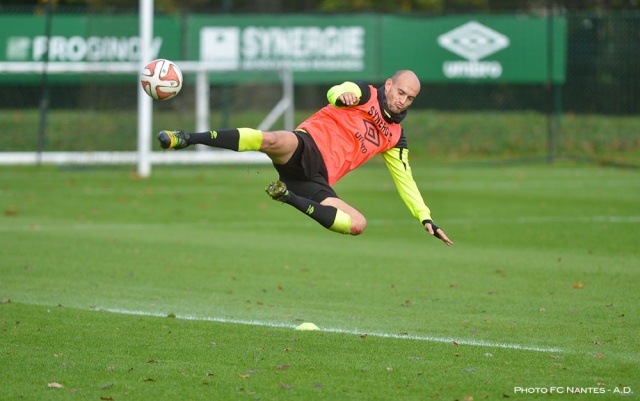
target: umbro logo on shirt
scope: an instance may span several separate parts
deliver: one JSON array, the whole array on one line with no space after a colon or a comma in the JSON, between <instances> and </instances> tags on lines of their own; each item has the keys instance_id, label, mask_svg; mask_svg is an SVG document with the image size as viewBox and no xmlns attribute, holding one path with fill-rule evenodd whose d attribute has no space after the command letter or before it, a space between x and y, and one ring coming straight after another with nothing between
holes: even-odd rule
<instances>
[{"instance_id":1,"label":"umbro logo on shirt","mask_svg":"<svg viewBox=\"0 0 640 401\"><path fill-rule=\"evenodd\" d=\"M376 128L371 122L364 120L365 126L365 131L364 138L368 141L375 145L376 147L380 146L380 144L381 140L379 131Z\"/></svg>"}]
</instances>

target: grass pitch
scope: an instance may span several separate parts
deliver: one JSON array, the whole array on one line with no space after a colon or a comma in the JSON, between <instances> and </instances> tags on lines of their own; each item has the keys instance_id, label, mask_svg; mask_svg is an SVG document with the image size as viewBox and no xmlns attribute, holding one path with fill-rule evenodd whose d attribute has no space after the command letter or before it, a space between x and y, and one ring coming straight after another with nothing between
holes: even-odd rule
<instances>
[{"instance_id":1,"label":"grass pitch","mask_svg":"<svg viewBox=\"0 0 640 401\"><path fill-rule=\"evenodd\" d=\"M412 162L414 173L437 222L455 243L451 248L426 234L403 206L383 165L374 163L353 173L337 186L338 193L367 216L370 224L362 236L352 237L330 233L292 208L269 200L262 189L276 175L271 167L155 167L151 179L140 180L127 168L3 167L0 171L0 220L0 362L3 399L64 399L155 400L159 399L412 400L550 399L550 391L580 391L571 399L614 399L640 391L638 345L640 329L639 265L640 187L637 171L571 165L494 167L484 165L443 167ZM313 322L323 330L303 333L293 329L303 322Z\"/></svg>"}]
</instances>

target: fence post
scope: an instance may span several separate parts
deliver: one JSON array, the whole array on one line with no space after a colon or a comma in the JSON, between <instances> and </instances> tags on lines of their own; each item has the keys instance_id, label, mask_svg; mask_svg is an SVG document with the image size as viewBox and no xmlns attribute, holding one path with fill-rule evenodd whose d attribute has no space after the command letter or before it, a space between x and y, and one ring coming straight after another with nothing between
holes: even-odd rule
<instances>
[{"instance_id":1,"label":"fence post","mask_svg":"<svg viewBox=\"0 0 640 401\"><path fill-rule=\"evenodd\" d=\"M46 124L49 102L48 64L50 56L50 43L52 27L53 7L50 0L45 0L45 32L47 47L45 51L41 77L41 95L39 111L39 125L37 141L37 165L41 164L42 160L42 153L44 150L46 138Z\"/></svg>"}]
</instances>

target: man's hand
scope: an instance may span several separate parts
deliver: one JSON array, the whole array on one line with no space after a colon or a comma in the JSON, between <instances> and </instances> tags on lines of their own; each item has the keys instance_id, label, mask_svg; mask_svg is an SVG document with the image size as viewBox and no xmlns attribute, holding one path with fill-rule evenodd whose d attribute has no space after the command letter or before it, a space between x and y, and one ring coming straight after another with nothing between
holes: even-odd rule
<instances>
[{"instance_id":1,"label":"man's hand","mask_svg":"<svg viewBox=\"0 0 640 401\"><path fill-rule=\"evenodd\" d=\"M346 106L350 106L357 105L359 101L359 98L353 93L349 92L345 92L338 97L338 101L343 105Z\"/></svg>"},{"instance_id":2,"label":"man's hand","mask_svg":"<svg viewBox=\"0 0 640 401\"><path fill-rule=\"evenodd\" d=\"M453 243L446 235L442 229L437 226L430 220L426 220L424 227L430 234L435 236L437 238L441 239L445 244L449 246L453 244Z\"/></svg>"}]
</instances>

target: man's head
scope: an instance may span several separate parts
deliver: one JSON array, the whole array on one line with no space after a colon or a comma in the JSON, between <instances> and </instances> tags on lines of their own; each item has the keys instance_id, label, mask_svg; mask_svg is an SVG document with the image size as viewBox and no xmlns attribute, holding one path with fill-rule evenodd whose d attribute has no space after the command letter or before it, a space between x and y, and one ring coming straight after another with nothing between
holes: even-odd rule
<instances>
[{"instance_id":1,"label":"man's head","mask_svg":"<svg viewBox=\"0 0 640 401\"><path fill-rule=\"evenodd\" d=\"M409 70L399 70L386 80L385 85L385 94L389 110L394 113L399 114L405 111L411 104L420 91L420 82L415 73Z\"/></svg>"}]
</instances>

